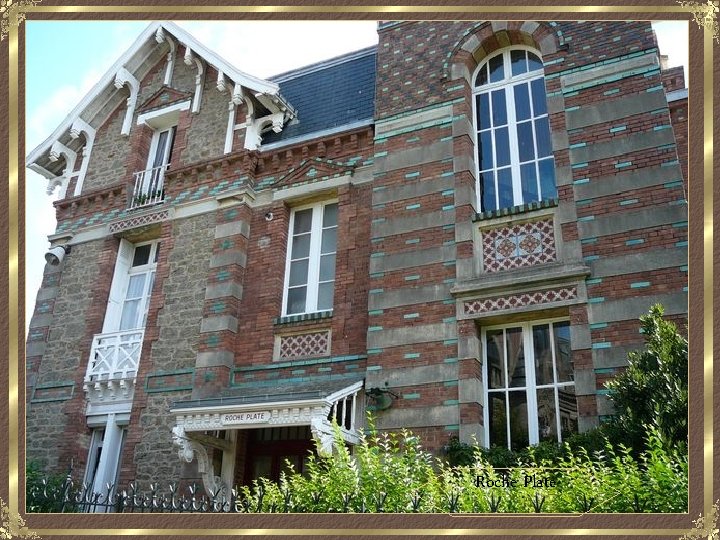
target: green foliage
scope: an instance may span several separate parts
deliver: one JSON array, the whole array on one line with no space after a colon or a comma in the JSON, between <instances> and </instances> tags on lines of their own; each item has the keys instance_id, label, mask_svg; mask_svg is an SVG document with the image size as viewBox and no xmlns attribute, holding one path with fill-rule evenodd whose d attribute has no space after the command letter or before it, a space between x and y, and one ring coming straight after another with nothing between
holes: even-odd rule
<instances>
[{"instance_id":1,"label":"green foliage","mask_svg":"<svg viewBox=\"0 0 720 540\"><path fill-rule=\"evenodd\" d=\"M48 496L51 494L62 493L67 479L66 475L61 473L45 474L40 465L36 462L28 462L26 466L26 504L27 512L61 512L65 510L62 501L56 497Z\"/></svg>"},{"instance_id":2,"label":"green foliage","mask_svg":"<svg viewBox=\"0 0 720 540\"><path fill-rule=\"evenodd\" d=\"M613 421L613 427L619 432L618 436L636 450L642 448L647 426L653 427L663 444L668 448L687 444L688 382L688 343L673 323L663 319L663 307L655 304L646 316L641 317L641 330L645 337L645 349L628 354L629 365L627 369L605 385L610 391L609 395L615 406L617 415Z\"/></svg>"},{"instance_id":3,"label":"green foliage","mask_svg":"<svg viewBox=\"0 0 720 540\"><path fill-rule=\"evenodd\" d=\"M561 448L556 445L540 445L515 454L497 449L483 450L452 440L448 448L457 459L470 460L463 464L453 464L432 458L421 446L418 438L407 431L379 434L373 431L362 436L352 455L337 431L333 456L312 457L305 475L285 474L277 484L264 479L238 491L237 509L246 512L388 512L481 513L685 512L687 507L687 455L664 446L656 428L647 433L646 449L637 460L625 446L615 447L599 435L577 439L574 443L603 441L604 446L590 453L586 448L573 449L567 441ZM533 477L551 480L555 484L526 482ZM515 483L511 488L501 484L504 477ZM489 463L488 455L509 469Z\"/></svg>"}]
</instances>

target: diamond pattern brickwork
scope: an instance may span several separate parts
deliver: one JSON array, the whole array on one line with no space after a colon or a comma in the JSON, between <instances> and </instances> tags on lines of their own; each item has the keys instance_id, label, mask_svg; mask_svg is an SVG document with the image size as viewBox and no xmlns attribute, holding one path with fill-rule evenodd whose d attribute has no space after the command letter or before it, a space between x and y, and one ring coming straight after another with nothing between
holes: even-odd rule
<instances>
[{"instance_id":1,"label":"diamond pattern brickwork","mask_svg":"<svg viewBox=\"0 0 720 540\"><path fill-rule=\"evenodd\" d=\"M330 330L324 330L303 334L289 335L280 337L279 360L289 360L301 358L326 356L330 354Z\"/></svg>"},{"instance_id":2,"label":"diamond pattern brickwork","mask_svg":"<svg viewBox=\"0 0 720 540\"><path fill-rule=\"evenodd\" d=\"M132 229L159 222L166 220L169 216L169 210L164 210L162 211L136 216L109 224L109 229L110 233L114 233L130 229Z\"/></svg>"},{"instance_id":3,"label":"diamond pattern brickwork","mask_svg":"<svg viewBox=\"0 0 720 540\"><path fill-rule=\"evenodd\" d=\"M535 305L573 299L577 298L577 288L574 286L568 286L554 289L517 293L496 297L466 301L463 305L463 310L466 315L474 315L519 308Z\"/></svg>"},{"instance_id":4,"label":"diamond pattern brickwork","mask_svg":"<svg viewBox=\"0 0 720 540\"><path fill-rule=\"evenodd\" d=\"M552 218L542 220L510 225L487 230L482 232L482 238L483 264L485 272L495 272L555 261L557 257Z\"/></svg>"}]
</instances>

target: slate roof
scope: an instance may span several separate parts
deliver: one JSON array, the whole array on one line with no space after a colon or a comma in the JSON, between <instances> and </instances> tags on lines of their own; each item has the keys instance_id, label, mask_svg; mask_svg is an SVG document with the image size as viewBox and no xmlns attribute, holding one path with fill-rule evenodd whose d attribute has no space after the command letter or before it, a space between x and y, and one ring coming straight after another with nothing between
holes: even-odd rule
<instances>
[{"instance_id":1,"label":"slate roof","mask_svg":"<svg viewBox=\"0 0 720 540\"><path fill-rule=\"evenodd\" d=\"M376 68L376 47L371 47L268 78L280 86L280 92L293 106L297 112L297 117L278 134L271 132L263 136L263 146L302 137L359 121L372 120L374 113L375 80Z\"/></svg>"}]
</instances>

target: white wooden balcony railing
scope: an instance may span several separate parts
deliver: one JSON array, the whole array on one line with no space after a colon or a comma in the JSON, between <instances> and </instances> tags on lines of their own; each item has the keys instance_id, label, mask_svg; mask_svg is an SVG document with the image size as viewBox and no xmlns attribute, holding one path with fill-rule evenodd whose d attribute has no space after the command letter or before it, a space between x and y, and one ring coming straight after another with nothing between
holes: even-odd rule
<instances>
[{"instance_id":1,"label":"white wooden balcony railing","mask_svg":"<svg viewBox=\"0 0 720 540\"><path fill-rule=\"evenodd\" d=\"M129 203L129 209L136 209L151 206L163 202L164 198L164 176L169 165L165 165L142 171L134 172L134 186Z\"/></svg>"},{"instance_id":2,"label":"white wooden balcony railing","mask_svg":"<svg viewBox=\"0 0 720 540\"><path fill-rule=\"evenodd\" d=\"M134 387L144 335L144 329L132 330L112 333L98 334L94 336L87 370L84 381L84 388L91 398L103 400L107 398L129 398Z\"/></svg>"}]
</instances>

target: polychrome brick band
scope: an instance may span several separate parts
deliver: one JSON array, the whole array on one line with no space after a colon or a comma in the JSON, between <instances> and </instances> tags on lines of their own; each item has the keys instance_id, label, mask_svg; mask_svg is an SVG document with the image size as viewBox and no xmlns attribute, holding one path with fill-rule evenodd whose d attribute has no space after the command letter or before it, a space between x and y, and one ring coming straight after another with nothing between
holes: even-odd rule
<instances>
[{"instance_id":1,"label":"polychrome brick band","mask_svg":"<svg viewBox=\"0 0 720 540\"><path fill-rule=\"evenodd\" d=\"M463 309L465 315L474 315L497 311L507 310L541 304L574 299L577 298L577 288L573 286L557 288L539 291L519 293L485 299L473 300L464 302Z\"/></svg>"}]
</instances>

